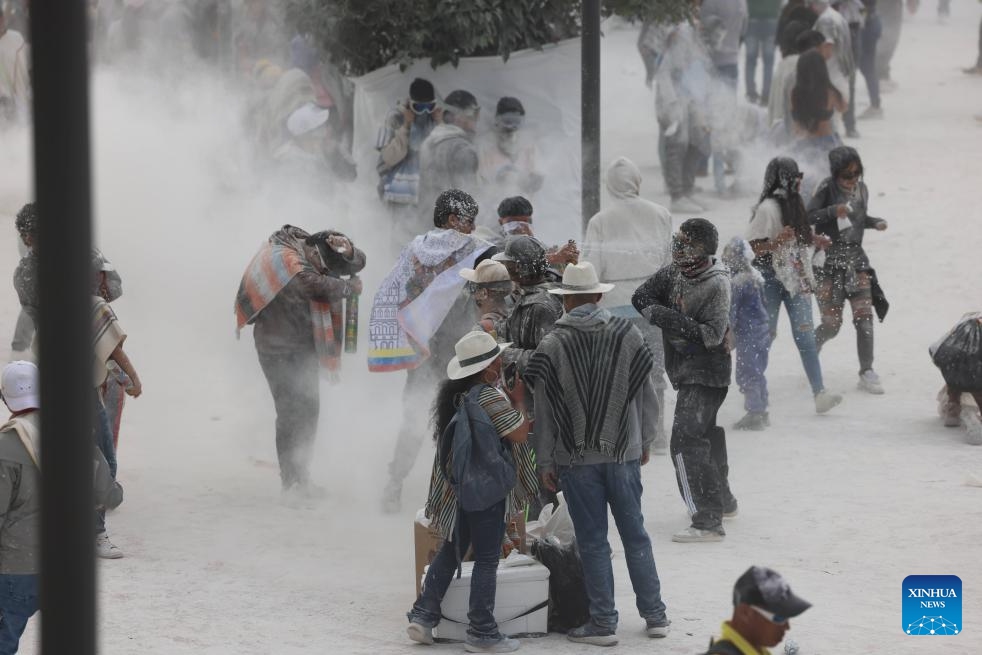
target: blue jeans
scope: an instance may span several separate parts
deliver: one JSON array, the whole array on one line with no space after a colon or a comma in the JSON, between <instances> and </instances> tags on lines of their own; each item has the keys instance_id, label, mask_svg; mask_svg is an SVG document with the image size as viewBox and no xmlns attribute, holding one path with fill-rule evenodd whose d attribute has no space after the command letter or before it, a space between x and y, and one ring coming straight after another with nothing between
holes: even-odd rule
<instances>
[{"instance_id":1,"label":"blue jeans","mask_svg":"<svg viewBox=\"0 0 982 655\"><path fill-rule=\"evenodd\" d=\"M500 636L493 614L496 594L496 572L500 556L505 527L505 499L487 509L477 512L459 512L456 541L445 541L428 569L421 592L412 609L407 615L410 621L431 627L435 626L441 621L441 604L444 596L458 567L460 559L466 552L469 546L473 546L474 565L471 580L468 617L469 622L468 635L479 639L484 638L493 639Z\"/></svg>"},{"instance_id":2,"label":"blue jeans","mask_svg":"<svg viewBox=\"0 0 982 655\"><path fill-rule=\"evenodd\" d=\"M29 574L23 575L5 574L0 576L0 655L12 655L17 652L20 638L23 633L30 618L38 611L39 575Z\"/></svg>"},{"instance_id":3,"label":"blue jeans","mask_svg":"<svg viewBox=\"0 0 982 655\"><path fill-rule=\"evenodd\" d=\"M769 318L769 326L772 335L776 335L777 325L781 304L783 303L787 311L793 335L805 372L810 384L813 394L817 394L824 389L821 366L819 361L812 314L812 294L799 294L792 296L776 278L765 274L764 299Z\"/></svg>"},{"instance_id":4,"label":"blue jeans","mask_svg":"<svg viewBox=\"0 0 982 655\"><path fill-rule=\"evenodd\" d=\"M764 99L769 98L774 65L775 39L777 27L777 18L750 18L748 23L745 41L746 50L745 67L745 85L747 95L752 98L757 96L755 79L757 58L761 56L763 60L763 83L760 97Z\"/></svg>"},{"instance_id":5,"label":"blue jeans","mask_svg":"<svg viewBox=\"0 0 982 655\"><path fill-rule=\"evenodd\" d=\"M601 627L616 631L618 619L614 597L614 580L608 538L608 503L625 550L625 557L639 612L644 619L665 619L666 609L661 597L659 580L650 540L645 528L641 507L642 486L639 459L621 464L614 463L560 467L559 478L574 526L577 543L581 557L592 622Z\"/></svg>"},{"instance_id":6,"label":"blue jeans","mask_svg":"<svg viewBox=\"0 0 982 655\"><path fill-rule=\"evenodd\" d=\"M768 363L770 344L769 334L767 339L754 338L754 336L743 337L737 334L736 339L736 354L735 381L744 397L744 407L747 412L756 413L762 413L767 411L769 398L765 373Z\"/></svg>"},{"instance_id":7,"label":"blue jeans","mask_svg":"<svg viewBox=\"0 0 982 655\"><path fill-rule=\"evenodd\" d=\"M116 479L117 467L117 462L112 430L106 409L96 394L96 408L94 432L97 446L107 461L112 478ZM105 521L105 511L100 510L96 512L96 534L106 532Z\"/></svg>"}]
</instances>

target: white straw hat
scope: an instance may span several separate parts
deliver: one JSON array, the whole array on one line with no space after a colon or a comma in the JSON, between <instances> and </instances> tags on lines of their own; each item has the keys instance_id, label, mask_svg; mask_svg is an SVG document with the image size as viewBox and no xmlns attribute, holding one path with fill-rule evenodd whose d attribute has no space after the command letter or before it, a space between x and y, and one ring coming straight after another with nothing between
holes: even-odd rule
<instances>
[{"instance_id":1,"label":"white straw hat","mask_svg":"<svg viewBox=\"0 0 982 655\"><path fill-rule=\"evenodd\" d=\"M562 284L557 288L549 290L549 293L560 295L568 295L606 293L613 289L615 285L608 283L600 283L595 269L592 263L584 261L578 264L572 264L567 266L564 271Z\"/></svg>"},{"instance_id":2,"label":"white straw hat","mask_svg":"<svg viewBox=\"0 0 982 655\"><path fill-rule=\"evenodd\" d=\"M0 377L0 390L7 405L11 411L17 412L29 409L40 409L40 393L38 368L34 363L26 361L15 361L10 363L4 368Z\"/></svg>"},{"instance_id":3,"label":"white straw hat","mask_svg":"<svg viewBox=\"0 0 982 655\"><path fill-rule=\"evenodd\" d=\"M330 113L329 109L318 107L315 103L308 102L293 112L288 118L286 122L286 126L291 135L298 136L308 133L318 128L327 123Z\"/></svg>"},{"instance_id":4,"label":"white straw hat","mask_svg":"<svg viewBox=\"0 0 982 655\"><path fill-rule=\"evenodd\" d=\"M450 361L447 367L447 374L450 379L457 380L468 377L485 369L496 359L500 356L504 349L510 346L512 342L502 343L496 342L492 336L482 331L472 331L460 339L455 345L456 356Z\"/></svg>"},{"instance_id":5,"label":"white straw hat","mask_svg":"<svg viewBox=\"0 0 982 655\"><path fill-rule=\"evenodd\" d=\"M511 280L507 268L499 262L491 259L486 259L479 263L475 269L466 268L461 270L459 274L463 278L468 281L483 286L494 286L500 284L504 284L511 285Z\"/></svg>"}]
</instances>

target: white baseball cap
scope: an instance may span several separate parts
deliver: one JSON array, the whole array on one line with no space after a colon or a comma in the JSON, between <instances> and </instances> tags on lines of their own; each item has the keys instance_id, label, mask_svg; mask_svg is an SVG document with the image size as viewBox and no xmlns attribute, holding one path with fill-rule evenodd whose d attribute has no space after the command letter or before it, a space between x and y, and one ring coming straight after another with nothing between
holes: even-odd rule
<instances>
[{"instance_id":1,"label":"white baseball cap","mask_svg":"<svg viewBox=\"0 0 982 655\"><path fill-rule=\"evenodd\" d=\"M29 409L40 409L40 396L39 373L37 366L33 362L23 361L15 361L10 363L4 368L0 377L0 390L7 405L11 411L17 412Z\"/></svg>"}]
</instances>

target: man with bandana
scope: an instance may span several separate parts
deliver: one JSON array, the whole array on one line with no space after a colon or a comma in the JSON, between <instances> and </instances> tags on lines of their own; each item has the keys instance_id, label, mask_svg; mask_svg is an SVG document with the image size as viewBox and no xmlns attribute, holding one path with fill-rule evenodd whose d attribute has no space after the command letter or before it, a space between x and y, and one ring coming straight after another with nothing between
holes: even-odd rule
<instances>
[{"instance_id":1,"label":"man with bandana","mask_svg":"<svg viewBox=\"0 0 982 655\"><path fill-rule=\"evenodd\" d=\"M714 225L704 218L693 218L684 222L672 239L672 263L659 271L635 291L631 301L637 311L662 330L666 370L672 384L678 391L670 448L680 491L691 516L691 526L673 535L673 542L694 542L721 541L725 535L721 518L737 514L737 502L728 485L728 468L724 429L717 425L717 413L727 394L731 373L731 360L726 338L729 330L730 282L728 269L714 257L718 246L718 234Z\"/></svg>"}]
</instances>

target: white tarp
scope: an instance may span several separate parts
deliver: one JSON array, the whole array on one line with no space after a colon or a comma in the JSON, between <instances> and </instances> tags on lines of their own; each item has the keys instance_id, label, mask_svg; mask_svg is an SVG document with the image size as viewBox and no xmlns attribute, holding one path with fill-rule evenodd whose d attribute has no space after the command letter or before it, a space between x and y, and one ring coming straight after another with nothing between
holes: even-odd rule
<instances>
[{"instance_id":1,"label":"white tarp","mask_svg":"<svg viewBox=\"0 0 982 655\"><path fill-rule=\"evenodd\" d=\"M354 105L354 155L358 163L359 177L376 182L375 168L377 153L374 148L378 131L390 110L407 97L410 83L417 76L433 82L440 99L456 89L471 91L482 107L478 136L491 131L497 102L502 96L513 96L521 100L526 111L525 126L536 143L538 151L538 168L545 176L544 186L531 197L534 207L534 226L537 236L549 244L561 243L570 238L579 239L581 230L580 79L581 53L579 39L545 47L542 51L526 50L513 53L506 63L498 56L461 59L458 66L445 65L433 70L428 61L418 61L403 72L394 64L353 80L356 86ZM494 214L498 198L492 207L481 206L482 222ZM467 190L481 201L484 193Z\"/></svg>"}]
</instances>

